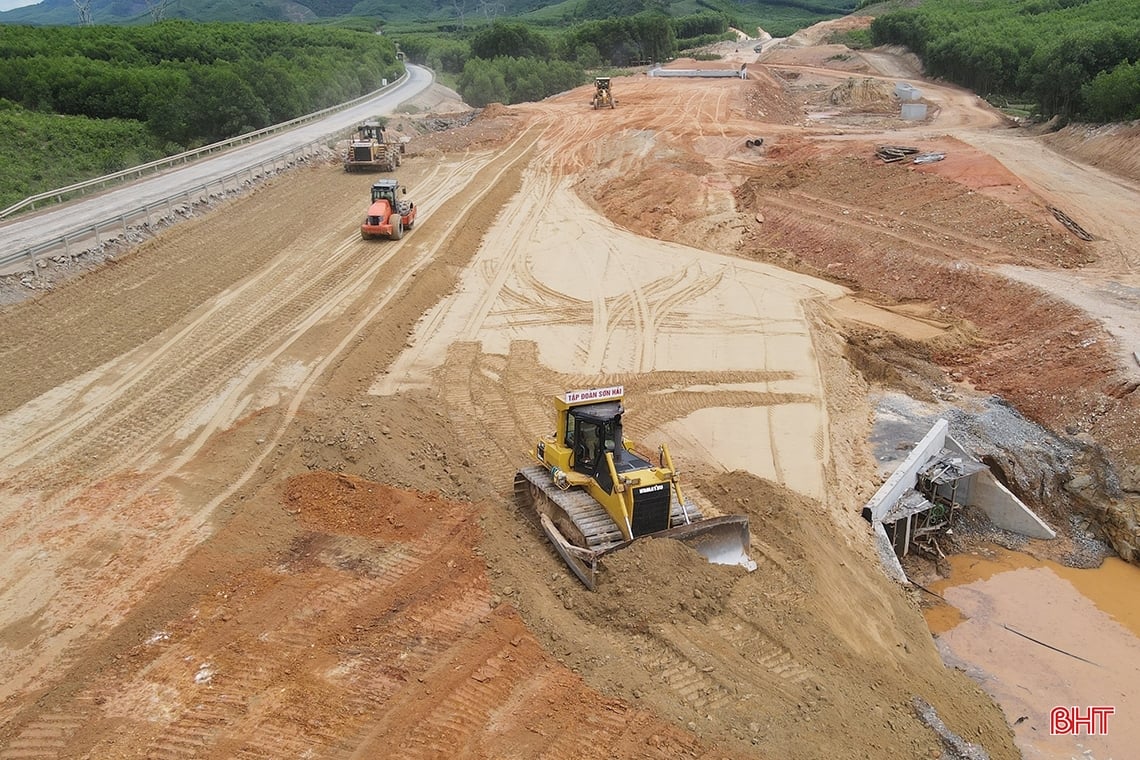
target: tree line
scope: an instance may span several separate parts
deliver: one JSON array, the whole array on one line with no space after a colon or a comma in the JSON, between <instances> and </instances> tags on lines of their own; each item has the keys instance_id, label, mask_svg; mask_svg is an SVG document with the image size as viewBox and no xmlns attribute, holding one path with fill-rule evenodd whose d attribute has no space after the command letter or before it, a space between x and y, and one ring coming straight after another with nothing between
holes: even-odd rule
<instances>
[{"instance_id":1,"label":"tree line","mask_svg":"<svg viewBox=\"0 0 1140 760\"><path fill-rule=\"evenodd\" d=\"M204 24L174 20L143 26L26 27L0 27L0 97L31 111L142 122L156 143L169 147L170 152L231 137L351 99L377 89L385 78L396 78L402 71L391 40L375 34L278 22Z\"/></svg>"},{"instance_id":2,"label":"tree line","mask_svg":"<svg viewBox=\"0 0 1140 760\"><path fill-rule=\"evenodd\" d=\"M877 17L870 26L873 43L906 45L922 59L927 74L960 84L983 95L997 95L1031 101L1041 115L1097 121L1140 120L1140 4L1134 0L943 0Z\"/></svg>"},{"instance_id":3,"label":"tree line","mask_svg":"<svg viewBox=\"0 0 1140 760\"><path fill-rule=\"evenodd\" d=\"M441 35L426 33L399 35L399 44L411 61L457 76L457 90L466 102L479 107L495 101L507 104L540 99L586 82L586 69L660 62L673 58L680 50L724 38L730 26L726 14L708 11L683 17L670 17L659 11L644 11L634 15L586 21L564 30L551 30L521 22L497 21L464 34Z\"/></svg>"}]
</instances>

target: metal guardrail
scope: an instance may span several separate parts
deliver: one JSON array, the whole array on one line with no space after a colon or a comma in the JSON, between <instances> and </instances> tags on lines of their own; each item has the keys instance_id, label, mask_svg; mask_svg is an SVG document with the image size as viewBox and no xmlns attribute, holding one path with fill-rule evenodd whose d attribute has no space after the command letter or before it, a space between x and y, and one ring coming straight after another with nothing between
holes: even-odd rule
<instances>
[{"instance_id":1,"label":"metal guardrail","mask_svg":"<svg viewBox=\"0 0 1140 760\"><path fill-rule=\"evenodd\" d=\"M36 272L38 258L61 249L70 257L73 245L87 245L93 240L96 247L103 244L105 235L110 239L117 237L119 229L124 238L130 239L132 225L152 225L155 209L165 210L167 220L174 217L177 206L184 204L190 208L196 203L207 203L216 197L224 197L230 187L248 183L295 164L303 157L309 157L335 132L269 158L260 160L218 179L183 190L153 202L121 212L94 223L75 227L49 240L0 257L0 271L26 258L31 271ZM54 198L61 202L66 194L104 186L110 182L141 177L148 170L158 171L180 163L298 126L359 104L386 90L399 86L410 77L406 69L403 75L380 89L356 99L289 121L194 150L32 197L0 213L0 218L26 206L34 207L34 202ZM217 186L221 193L210 191Z\"/></svg>"},{"instance_id":2,"label":"metal guardrail","mask_svg":"<svg viewBox=\"0 0 1140 760\"><path fill-rule=\"evenodd\" d=\"M34 195L0 211L0 220L24 209L34 210L37 202L52 200L61 204L67 195L69 200L72 194L80 194L92 188L102 189L109 183L128 178L137 179L149 171L157 172L175 165L187 163L193 159L301 125L355 105L373 97L378 93L397 86L406 81L409 76L405 68L404 74L386 86L351 101L334 106L285 122L232 138L107 175L91 179L61 188Z\"/></svg>"},{"instance_id":3,"label":"metal guardrail","mask_svg":"<svg viewBox=\"0 0 1140 760\"><path fill-rule=\"evenodd\" d=\"M17 263L26 257L31 271L36 271L39 258L61 249L70 257L73 245L90 248L92 241L96 247L121 237L130 241L133 228L151 228L155 223L154 214L159 213L159 221L174 219L184 207L188 212L196 205L207 204L213 200L225 198L229 190L240 188L294 165L304 158L312 157L327 140L326 136L211 181L183 190L154 202L134 208L90 225L75 228L60 236L0 258L0 269Z\"/></svg>"}]
</instances>

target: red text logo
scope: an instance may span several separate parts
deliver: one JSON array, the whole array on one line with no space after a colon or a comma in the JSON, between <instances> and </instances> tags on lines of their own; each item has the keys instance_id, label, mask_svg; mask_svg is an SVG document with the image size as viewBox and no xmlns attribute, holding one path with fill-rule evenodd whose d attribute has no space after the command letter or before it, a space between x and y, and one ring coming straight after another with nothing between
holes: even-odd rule
<instances>
[{"instance_id":1,"label":"red text logo","mask_svg":"<svg viewBox=\"0 0 1140 760\"><path fill-rule=\"evenodd\" d=\"M1092 706L1085 708L1074 706L1057 706L1052 709L1050 716L1050 734L1055 735L1079 734L1096 735L1107 735L1108 716L1115 714L1115 706Z\"/></svg>"}]
</instances>

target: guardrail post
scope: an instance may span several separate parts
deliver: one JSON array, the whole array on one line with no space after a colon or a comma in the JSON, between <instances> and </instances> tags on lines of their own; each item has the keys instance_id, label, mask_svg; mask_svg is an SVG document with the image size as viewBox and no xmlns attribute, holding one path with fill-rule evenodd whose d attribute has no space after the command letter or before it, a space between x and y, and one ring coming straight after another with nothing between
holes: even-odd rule
<instances>
[{"instance_id":1,"label":"guardrail post","mask_svg":"<svg viewBox=\"0 0 1140 760\"><path fill-rule=\"evenodd\" d=\"M62 238L64 245L65 249L65 253L69 258L71 257L69 240L67 235L65 234Z\"/></svg>"},{"instance_id":2,"label":"guardrail post","mask_svg":"<svg viewBox=\"0 0 1140 760\"><path fill-rule=\"evenodd\" d=\"M101 240L99 234L99 226L97 222L93 227L94 232L97 246L101 246Z\"/></svg>"}]
</instances>

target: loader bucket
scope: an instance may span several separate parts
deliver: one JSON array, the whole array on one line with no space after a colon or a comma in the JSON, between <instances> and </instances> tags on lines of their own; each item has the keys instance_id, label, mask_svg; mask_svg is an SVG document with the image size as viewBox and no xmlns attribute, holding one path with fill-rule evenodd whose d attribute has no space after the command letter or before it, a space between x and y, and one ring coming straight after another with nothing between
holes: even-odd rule
<instances>
[{"instance_id":1,"label":"loader bucket","mask_svg":"<svg viewBox=\"0 0 1140 760\"><path fill-rule=\"evenodd\" d=\"M651 534L655 538L668 538L680 541L693 548L712 564L739 565L749 571L756 570L757 564L748 555L750 537L748 517L743 515L730 515L718 517L714 517Z\"/></svg>"}]
</instances>

